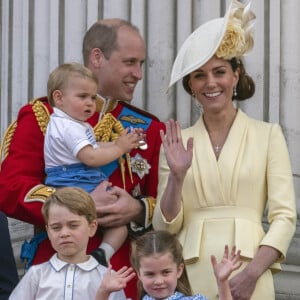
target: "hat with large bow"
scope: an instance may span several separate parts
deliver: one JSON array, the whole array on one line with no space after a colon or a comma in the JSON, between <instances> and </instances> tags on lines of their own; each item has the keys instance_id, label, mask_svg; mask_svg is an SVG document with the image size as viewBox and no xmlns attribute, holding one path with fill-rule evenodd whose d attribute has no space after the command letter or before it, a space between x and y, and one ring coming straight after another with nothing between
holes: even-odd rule
<instances>
[{"instance_id":1,"label":"hat with large bow","mask_svg":"<svg viewBox=\"0 0 300 300\"><path fill-rule=\"evenodd\" d=\"M190 34L181 47L173 64L169 86L170 87L179 80L204 65L209 59L215 55L219 58L229 60L234 57L239 58L243 56L247 52L253 48L253 20L255 19L255 15L250 9L250 2L246 5L236 0L232 0L224 17L211 20L203 24Z\"/></svg>"}]
</instances>

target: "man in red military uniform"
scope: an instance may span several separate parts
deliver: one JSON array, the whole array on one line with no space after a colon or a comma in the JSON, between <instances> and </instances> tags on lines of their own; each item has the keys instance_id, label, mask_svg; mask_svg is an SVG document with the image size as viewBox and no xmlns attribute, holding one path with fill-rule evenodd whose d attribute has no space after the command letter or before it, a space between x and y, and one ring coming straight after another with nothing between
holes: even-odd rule
<instances>
[{"instance_id":1,"label":"man in red military uniform","mask_svg":"<svg viewBox=\"0 0 300 300\"><path fill-rule=\"evenodd\" d=\"M120 131L120 122L124 128L131 127L143 128L146 134L146 146L131 151L130 156L126 156L106 166L104 170L112 184L112 189L107 189L109 182L102 182L91 194L95 202L100 226L118 226L128 224L133 232L142 232L151 225L151 220L154 207L158 180L158 167L159 151L161 142L159 132L165 126L157 118L129 104L133 96L135 86L142 77L142 65L145 59L145 44L136 27L125 21L117 19L107 19L96 23L89 29L84 38L83 45L83 53L84 63L97 76L99 83L98 90L99 96L97 113L87 121L94 127L96 138L107 140ZM41 98L33 101L21 108L15 124L9 129L3 146L5 158L2 162L0 176L0 188L1 192L0 203L1 209L9 216L35 225L36 232L43 231L44 223L40 209L42 204L55 189L43 184L45 176L44 169L43 144L47 122L52 110L46 98ZM42 233L33 240L39 244L33 260L33 264L41 263L49 259L54 252L47 237L45 239ZM130 244L128 239L112 258L111 262L114 269L118 269L122 266L129 265ZM131 280L124 292L128 298L136 299L136 282ZM88 254L100 245L100 238L96 236L91 238L88 247ZM102 204L103 199L111 204Z\"/></svg>"}]
</instances>

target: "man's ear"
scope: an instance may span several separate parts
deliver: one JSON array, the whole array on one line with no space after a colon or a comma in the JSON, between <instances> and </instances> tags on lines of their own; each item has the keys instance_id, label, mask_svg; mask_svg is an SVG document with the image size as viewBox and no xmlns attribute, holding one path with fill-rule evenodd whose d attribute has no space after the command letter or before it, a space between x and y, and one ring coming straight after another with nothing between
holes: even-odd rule
<instances>
[{"instance_id":1,"label":"man's ear","mask_svg":"<svg viewBox=\"0 0 300 300\"><path fill-rule=\"evenodd\" d=\"M94 67L95 68L100 68L102 63L105 58L105 57L101 49L97 48L93 48L91 51L90 56L90 61Z\"/></svg>"},{"instance_id":2,"label":"man's ear","mask_svg":"<svg viewBox=\"0 0 300 300\"><path fill-rule=\"evenodd\" d=\"M52 96L54 103L56 106L60 106L62 102L62 99L63 95L61 91L59 90L54 90L52 94Z\"/></svg>"}]
</instances>

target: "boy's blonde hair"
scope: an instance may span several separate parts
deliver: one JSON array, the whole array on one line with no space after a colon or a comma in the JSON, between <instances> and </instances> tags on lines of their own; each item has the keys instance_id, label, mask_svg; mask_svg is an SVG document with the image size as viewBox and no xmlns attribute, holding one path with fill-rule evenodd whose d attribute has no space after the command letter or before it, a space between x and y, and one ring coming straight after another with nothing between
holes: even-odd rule
<instances>
[{"instance_id":1,"label":"boy's blonde hair","mask_svg":"<svg viewBox=\"0 0 300 300\"><path fill-rule=\"evenodd\" d=\"M46 225L48 222L49 216L49 212L51 205L57 205L68 208L72 213L82 216L84 216L87 220L90 225L93 220L97 219L96 210L94 202L91 196L87 192L80 188L74 187L63 187L65 188L60 188L55 191L52 195L50 195L42 207L42 212Z\"/></svg>"},{"instance_id":2,"label":"boy's blonde hair","mask_svg":"<svg viewBox=\"0 0 300 300\"><path fill-rule=\"evenodd\" d=\"M61 90L66 87L71 77L76 77L76 76L91 80L95 82L97 86L98 84L98 80L96 76L87 68L83 65L78 63L67 63L59 65L56 69L53 70L49 76L47 84L47 90L48 100L51 106L55 106L54 100L53 97L53 92L56 90Z\"/></svg>"}]
</instances>

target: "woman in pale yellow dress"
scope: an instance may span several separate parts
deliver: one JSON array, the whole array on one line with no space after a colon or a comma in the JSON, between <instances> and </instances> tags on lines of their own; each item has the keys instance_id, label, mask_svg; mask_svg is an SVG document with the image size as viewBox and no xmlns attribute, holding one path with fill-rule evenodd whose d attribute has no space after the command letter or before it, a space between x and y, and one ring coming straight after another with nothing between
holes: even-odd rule
<instances>
[{"instance_id":1,"label":"woman in pale yellow dress","mask_svg":"<svg viewBox=\"0 0 300 300\"><path fill-rule=\"evenodd\" d=\"M253 81L245 72L241 57L252 48L253 40L251 28L254 15L249 8L237 1L233 0L224 18L214 19L202 25L187 38L179 52L173 66L170 85L181 79L186 90L197 100L203 109L198 121L191 127L181 131L179 123L171 120L167 122L166 133L161 132L163 144L160 161L158 200L154 213L153 224L155 229L164 229L177 234L184 248L184 256L189 277L194 293L198 292L212 299L218 299L217 289L210 264L210 256L213 252L220 259L225 244L236 247L241 250L243 266L232 275L230 282L233 299L275 299L272 272L280 271L280 264L284 259L295 229L296 219L295 199L292 175L287 147L280 126L252 119L234 105L233 100L241 101L249 98L254 94L255 88ZM262 217L266 208L269 227L265 234L262 225Z\"/></svg>"}]
</instances>

